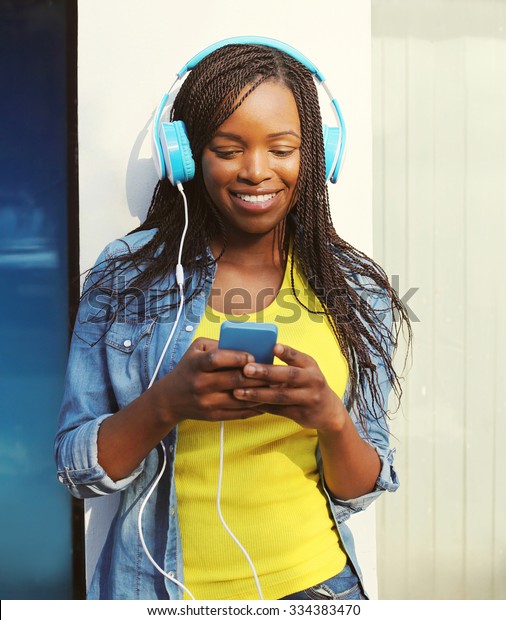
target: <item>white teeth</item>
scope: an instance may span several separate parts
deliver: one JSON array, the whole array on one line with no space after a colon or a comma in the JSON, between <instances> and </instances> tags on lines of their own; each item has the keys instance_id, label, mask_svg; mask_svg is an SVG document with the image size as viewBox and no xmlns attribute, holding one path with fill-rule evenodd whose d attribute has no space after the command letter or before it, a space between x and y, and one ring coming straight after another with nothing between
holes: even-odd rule
<instances>
[{"instance_id":1,"label":"white teeth","mask_svg":"<svg viewBox=\"0 0 506 620\"><path fill-rule=\"evenodd\" d=\"M275 193L260 195L252 195L236 193L237 197L247 202L254 203L262 203L270 200L275 197Z\"/></svg>"}]
</instances>

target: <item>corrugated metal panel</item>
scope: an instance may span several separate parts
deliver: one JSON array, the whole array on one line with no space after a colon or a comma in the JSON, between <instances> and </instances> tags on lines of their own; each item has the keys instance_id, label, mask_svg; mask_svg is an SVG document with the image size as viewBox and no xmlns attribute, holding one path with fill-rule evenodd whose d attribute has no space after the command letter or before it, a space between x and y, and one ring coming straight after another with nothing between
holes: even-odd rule
<instances>
[{"instance_id":1,"label":"corrugated metal panel","mask_svg":"<svg viewBox=\"0 0 506 620\"><path fill-rule=\"evenodd\" d=\"M479 599L506 598L506 487L505 483L506 399L501 386L506 375L506 297L504 284L506 223L506 2L389 2L373 0L373 88L375 255L390 275L398 275L401 296L414 286L420 289L407 301L421 322L415 322L414 362L405 387L404 405L391 426L398 449L401 490L380 503L378 537L380 598L413 599Z\"/></svg>"}]
</instances>

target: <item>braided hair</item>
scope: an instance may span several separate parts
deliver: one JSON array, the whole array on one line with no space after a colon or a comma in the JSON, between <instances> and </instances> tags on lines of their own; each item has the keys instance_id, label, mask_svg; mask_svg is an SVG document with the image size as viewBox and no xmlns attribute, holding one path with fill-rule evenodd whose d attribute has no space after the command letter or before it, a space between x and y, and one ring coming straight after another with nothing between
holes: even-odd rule
<instances>
[{"instance_id":1,"label":"braided hair","mask_svg":"<svg viewBox=\"0 0 506 620\"><path fill-rule=\"evenodd\" d=\"M226 250L226 231L205 187L201 163L203 150L220 126L260 84L267 80L275 81L289 87L295 99L301 126L300 169L296 190L296 202L277 236L285 257L289 236L300 269L321 302L349 368L350 398L365 428L366 411L381 423L388 415L387 406L382 402L375 364L382 364L399 400L402 393L400 381L392 365L392 351L396 348L400 331L406 325L410 344L411 329L407 312L384 272L374 261L339 237L332 224L326 182L322 122L316 86L311 72L297 60L277 49L255 44L231 44L220 48L201 60L185 79L175 99L170 120L184 120L196 166L194 178L184 185L189 205L189 226L182 257L186 272L200 274L199 284L192 294L200 292L214 262L219 260ZM177 188L165 179L157 183L145 221L131 233L146 230L156 230L149 242L137 251L115 257L110 269L116 271L138 266L136 274L129 284L131 288L146 290L164 281L168 270L175 268L179 246L179 237L184 225L182 198ZM215 260L208 251L212 239L223 239L221 254ZM382 320L386 313L396 319L395 327L386 326ZM167 299L175 300L174 290L159 291ZM380 311L369 301L383 297ZM292 291L296 297L291 260Z\"/></svg>"}]
</instances>

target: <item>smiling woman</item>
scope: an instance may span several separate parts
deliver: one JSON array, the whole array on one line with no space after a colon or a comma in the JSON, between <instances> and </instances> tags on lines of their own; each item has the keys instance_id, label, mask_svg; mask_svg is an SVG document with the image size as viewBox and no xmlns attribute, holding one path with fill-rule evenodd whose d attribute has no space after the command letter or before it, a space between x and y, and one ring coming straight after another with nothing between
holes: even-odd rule
<instances>
[{"instance_id":1,"label":"smiling woman","mask_svg":"<svg viewBox=\"0 0 506 620\"><path fill-rule=\"evenodd\" d=\"M75 328L55 450L61 480L77 497L90 497L122 491L120 505L90 587L89 598L310 599L358 599L366 597L350 531L343 523L351 514L363 509L384 491L398 487L388 442L387 399L391 387L399 388L390 358L397 343L397 329L392 328L392 311L406 320L404 309L381 268L338 236L330 219L326 180L336 176L341 149L330 147L325 137L336 133L323 127L313 75L319 75L302 55L278 41L225 41L197 56L170 109L170 124L161 119L165 97L155 121L155 158L161 175L145 222L124 238L109 244L88 276ZM261 364L247 351L218 348L219 327L230 310L238 321L273 321L280 331L273 364ZM228 307L229 292L241 289L250 307ZM301 311L286 320L286 292ZM97 294L108 300L94 311ZM177 143L159 141L177 132ZM176 150L184 161L174 161Z\"/></svg>"}]
</instances>

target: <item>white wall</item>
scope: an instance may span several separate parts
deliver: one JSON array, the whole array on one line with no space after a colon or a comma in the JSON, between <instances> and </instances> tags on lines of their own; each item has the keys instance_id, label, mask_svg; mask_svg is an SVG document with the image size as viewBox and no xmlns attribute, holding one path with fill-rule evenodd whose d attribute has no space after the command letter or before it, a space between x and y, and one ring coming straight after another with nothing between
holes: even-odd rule
<instances>
[{"instance_id":1,"label":"white wall","mask_svg":"<svg viewBox=\"0 0 506 620\"><path fill-rule=\"evenodd\" d=\"M337 230L345 238L367 252L372 252L372 199L370 69L370 0L315 0L310 3L294 3L290 0L259 0L241 4L235 0L195 1L185 5L161 0L80 0L79 5L78 82L81 270L90 267L105 244L135 227L145 215L156 179L150 156L150 147L147 133L153 113L162 95L186 61L207 45L225 37L251 34L278 38L297 48L312 60L325 75L334 94L340 102L346 121L349 139L345 165L338 185L331 187L332 213ZM376 594L374 509L353 519L368 588L372 597ZM93 566L104 532L98 516L89 526L88 545L88 570ZM333 122L329 104L324 97L324 120Z\"/></svg>"}]
</instances>

